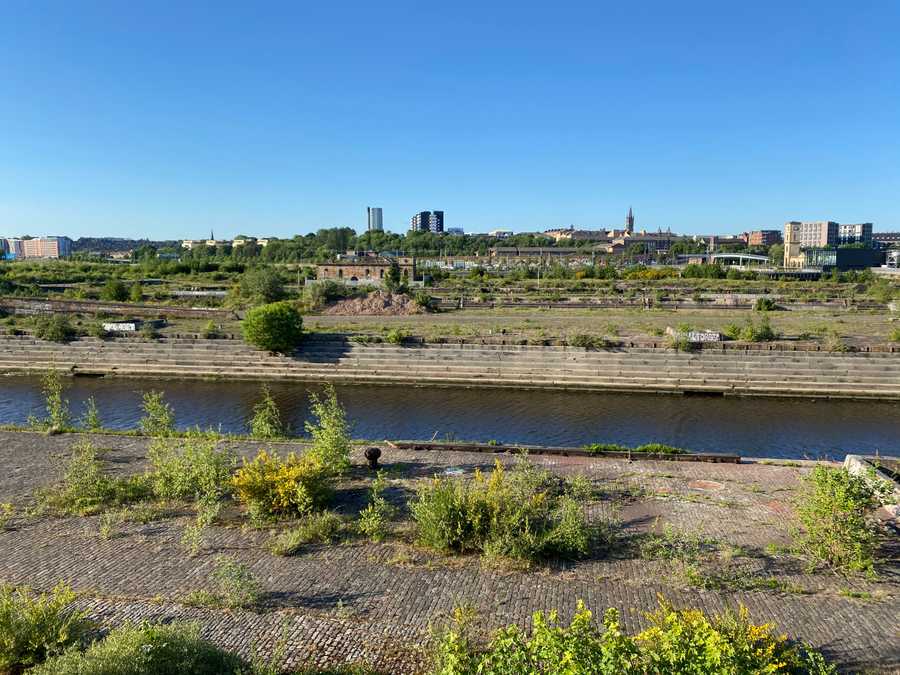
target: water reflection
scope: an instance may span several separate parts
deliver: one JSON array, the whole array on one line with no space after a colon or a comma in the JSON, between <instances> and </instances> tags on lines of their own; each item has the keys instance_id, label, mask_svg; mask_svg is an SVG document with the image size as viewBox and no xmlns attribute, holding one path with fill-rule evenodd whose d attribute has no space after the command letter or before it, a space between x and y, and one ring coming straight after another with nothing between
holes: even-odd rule
<instances>
[{"instance_id":1,"label":"water reflection","mask_svg":"<svg viewBox=\"0 0 900 675\"><path fill-rule=\"evenodd\" d=\"M636 445L648 442L662 442L704 451L740 453L745 456L842 458L848 451L899 455L900 417L896 403L784 399L732 399L651 395L369 386L338 387L356 437L374 439L458 439L575 446L598 441ZM142 390L161 389L175 410L179 427L218 428L225 432L244 432L261 385L247 382L90 379L78 378L71 380L66 394L75 417L81 414L87 397L95 397L105 426L118 429L133 428L139 418ZM0 378L0 423L24 424L30 414L43 414L39 379L31 377ZM271 382L271 391L293 429L301 431L308 414L308 394L317 388L297 383Z\"/></svg>"}]
</instances>

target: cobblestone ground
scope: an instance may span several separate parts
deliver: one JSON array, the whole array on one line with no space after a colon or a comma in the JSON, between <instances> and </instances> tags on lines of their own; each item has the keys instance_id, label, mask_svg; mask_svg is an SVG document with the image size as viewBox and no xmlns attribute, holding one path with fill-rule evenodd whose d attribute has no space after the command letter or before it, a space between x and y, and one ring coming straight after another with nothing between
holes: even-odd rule
<instances>
[{"instance_id":1,"label":"cobblestone ground","mask_svg":"<svg viewBox=\"0 0 900 675\"><path fill-rule=\"evenodd\" d=\"M180 542L191 511L175 508L162 521L124 523L114 538L100 538L98 518L16 517L10 529L0 533L0 580L47 590L60 580L70 581L90 615L111 626L128 619L199 620L207 637L224 647L246 654L253 650L265 653L281 640L287 665L366 661L390 673L422 672L429 623L463 602L476 607L486 629L514 622L525 625L534 610L557 608L566 621L580 598L598 614L611 605L621 610L627 629L637 632L645 623L642 612L655 608L660 593L675 604L717 611L742 602L756 622L772 621L792 637L811 642L848 671L900 672L900 571L895 548L880 569L878 581L849 580L829 573L806 574L801 562L777 550L790 542L791 498L806 467L756 464L740 465L550 457L533 457L531 461L562 474L583 474L593 480L601 497L587 507L592 517L613 519L621 531L617 546L594 559L526 570L488 564L476 557L446 558L415 547L402 515L392 536L379 545L355 539L331 546L310 546L291 558L274 556L263 547L271 532L250 529L235 507L227 508L197 557L190 557ZM35 489L52 482L59 463L55 459L80 437L0 432L0 501L26 507ZM225 553L248 564L266 591L257 612L191 608L178 602L190 591L204 587L217 555ZM490 465L496 457L477 453L406 452L385 447L382 460L391 478L388 497L401 506L417 481L455 466L467 472ZM642 533L668 525L700 536L704 542L703 583L689 577L678 563L642 559L632 542ZM97 436L92 439L114 472L140 472L145 467L146 440L119 436ZM356 473L338 493L336 509L353 516L364 504L369 477L358 455ZM232 445L241 455L254 455L259 444L239 441Z\"/></svg>"}]
</instances>

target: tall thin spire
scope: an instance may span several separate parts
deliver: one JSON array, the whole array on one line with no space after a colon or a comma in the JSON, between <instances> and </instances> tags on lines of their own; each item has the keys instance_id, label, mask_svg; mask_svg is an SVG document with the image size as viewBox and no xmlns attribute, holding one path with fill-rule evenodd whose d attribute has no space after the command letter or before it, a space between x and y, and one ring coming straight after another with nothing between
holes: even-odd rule
<instances>
[{"instance_id":1,"label":"tall thin spire","mask_svg":"<svg viewBox=\"0 0 900 675\"><path fill-rule=\"evenodd\" d=\"M629 207L628 213L626 217L625 228L628 233L633 233L634 229L634 217L632 207Z\"/></svg>"}]
</instances>

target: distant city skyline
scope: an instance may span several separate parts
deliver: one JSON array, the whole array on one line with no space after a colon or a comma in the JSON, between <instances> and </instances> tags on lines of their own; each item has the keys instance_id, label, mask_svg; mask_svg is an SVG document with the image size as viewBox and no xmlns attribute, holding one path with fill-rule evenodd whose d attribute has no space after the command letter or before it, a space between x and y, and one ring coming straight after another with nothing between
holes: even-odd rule
<instances>
[{"instance_id":1,"label":"distant city skyline","mask_svg":"<svg viewBox=\"0 0 900 675\"><path fill-rule=\"evenodd\" d=\"M526 231L568 227L621 227L627 205L634 205L638 229L667 229L688 234L779 228L787 221L874 222L876 230L900 229L900 40L900 2L875 0L862 6L831 0L805 5L764 0L757 3L528 3L384 3L300 4L276 0L263 6L195 3L101 3L87 0L63 3L4 3L0 14L0 234L142 237L160 239L251 234L285 237L340 225L366 231L365 205L382 207L384 229L405 233L413 213L435 206L446 209L446 225L479 234L495 229ZM410 36L436 33L443 38L410 44Z\"/></svg>"}]
</instances>

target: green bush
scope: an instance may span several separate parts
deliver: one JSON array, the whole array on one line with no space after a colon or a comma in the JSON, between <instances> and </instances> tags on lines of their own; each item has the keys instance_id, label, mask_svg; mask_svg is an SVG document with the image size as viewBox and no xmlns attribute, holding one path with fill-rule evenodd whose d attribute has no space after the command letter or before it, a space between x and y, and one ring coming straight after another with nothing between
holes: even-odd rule
<instances>
[{"instance_id":1,"label":"green bush","mask_svg":"<svg viewBox=\"0 0 900 675\"><path fill-rule=\"evenodd\" d=\"M143 299L143 291L142 287L140 283L135 283L130 286L129 292L129 300L134 303L140 303Z\"/></svg>"},{"instance_id":2,"label":"green bush","mask_svg":"<svg viewBox=\"0 0 900 675\"><path fill-rule=\"evenodd\" d=\"M225 652L209 642L200 638L200 624L179 622L165 625L141 624L126 624L113 630L103 639L92 644L83 652L73 649L48 661L41 666L29 672L35 675L180 675L184 673L203 675L237 674L250 671L239 657Z\"/></svg>"},{"instance_id":3,"label":"green bush","mask_svg":"<svg viewBox=\"0 0 900 675\"><path fill-rule=\"evenodd\" d=\"M603 616L602 631L595 626L591 612L580 601L569 626L561 625L556 611L534 613L530 633L514 624L496 631L486 646L478 648L475 620L471 611L456 610L448 623L432 628L433 672L437 675L473 675L480 673L511 675L546 673L612 675L644 675L650 673L676 673L700 675L730 675L750 673L828 675L837 671L818 653L807 647L790 643L785 637L776 634L771 624L753 625L745 608L710 617L698 610L677 610L662 599L657 611L645 615L651 626L633 638L623 632L617 609L608 609Z\"/></svg>"},{"instance_id":4,"label":"green bush","mask_svg":"<svg viewBox=\"0 0 900 675\"><path fill-rule=\"evenodd\" d=\"M120 279L115 278L111 278L105 284L100 293L100 299L113 302L123 302L129 299L129 293L128 289Z\"/></svg>"},{"instance_id":5,"label":"green bush","mask_svg":"<svg viewBox=\"0 0 900 675\"><path fill-rule=\"evenodd\" d=\"M49 316L40 315L33 319L33 324L34 334L38 339L61 343L69 342L75 338L75 330L71 325L68 318L64 315L58 314L54 314Z\"/></svg>"},{"instance_id":6,"label":"green bush","mask_svg":"<svg viewBox=\"0 0 900 675\"><path fill-rule=\"evenodd\" d=\"M766 297L760 297L755 301L754 306L754 311L773 311L778 309L776 302L772 298Z\"/></svg>"},{"instance_id":7,"label":"green bush","mask_svg":"<svg viewBox=\"0 0 900 675\"><path fill-rule=\"evenodd\" d=\"M151 444L148 454L152 469L149 478L155 495L163 499L183 499L216 498L224 493L230 485L231 476L236 464L236 459L233 453L225 448L217 448L217 440L199 437L189 437L181 440L167 439L157 439Z\"/></svg>"},{"instance_id":8,"label":"green bush","mask_svg":"<svg viewBox=\"0 0 900 675\"><path fill-rule=\"evenodd\" d=\"M254 438L263 439L273 439L286 437L289 432L282 420L280 411L267 385L263 385L262 390L263 399L254 406L254 413L249 425L251 434Z\"/></svg>"},{"instance_id":9,"label":"green bush","mask_svg":"<svg viewBox=\"0 0 900 675\"><path fill-rule=\"evenodd\" d=\"M888 338L891 341L896 342L900 342L900 327L895 327L890 331Z\"/></svg>"},{"instance_id":10,"label":"green bush","mask_svg":"<svg viewBox=\"0 0 900 675\"><path fill-rule=\"evenodd\" d=\"M202 338L206 339L210 339L214 338L218 336L218 330L216 324L211 320L205 324L200 333Z\"/></svg>"},{"instance_id":11,"label":"green bush","mask_svg":"<svg viewBox=\"0 0 900 675\"><path fill-rule=\"evenodd\" d=\"M387 501L383 495L387 482L383 471L378 471L375 479L372 484L369 503L360 513L357 525L359 532L373 541L381 541L388 532L388 522L395 516L396 508Z\"/></svg>"},{"instance_id":12,"label":"green bush","mask_svg":"<svg viewBox=\"0 0 900 675\"><path fill-rule=\"evenodd\" d=\"M391 344L400 345L410 336L409 332L399 328L389 330L385 337L385 341Z\"/></svg>"},{"instance_id":13,"label":"green bush","mask_svg":"<svg viewBox=\"0 0 900 675\"><path fill-rule=\"evenodd\" d=\"M330 511L306 515L298 525L277 534L268 543L269 550L274 554L284 556L293 555L305 545L313 543L327 544L333 542L339 534L343 526L343 520L340 515Z\"/></svg>"},{"instance_id":14,"label":"green bush","mask_svg":"<svg viewBox=\"0 0 900 675\"><path fill-rule=\"evenodd\" d=\"M480 552L491 557L500 557L531 561L550 557L577 558L588 554L591 533L579 504L569 496L559 490L548 472L539 471L523 460L509 473L498 460L493 471L487 476L477 471L472 479L436 478L420 489L410 507L419 539L424 545L440 550L458 552Z\"/></svg>"},{"instance_id":15,"label":"green bush","mask_svg":"<svg viewBox=\"0 0 900 675\"><path fill-rule=\"evenodd\" d=\"M428 293L422 290L419 290L415 292L413 300L419 307L428 312L434 311L436 308L436 302Z\"/></svg>"},{"instance_id":16,"label":"green bush","mask_svg":"<svg viewBox=\"0 0 900 675\"><path fill-rule=\"evenodd\" d=\"M587 350L595 350L603 348L606 343L603 337L593 335L578 333L569 338L567 341L570 346L579 348L583 348Z\"/></svg>"},{"instance_id":17,"label":"green bush","mask_svg":"<svg viewBox=\"0 0 900 675\"><path fill-rule=\"evenodd\" d=\"M15 673L44 661L79 643L90 626L83 613L69 609L76 596L67 585L60 583L48 594L33 595L28 588L16 588L0 583L0 672Z\"/></svg>"},{"instance_id":18,"label":"green bush","mask_svg":"<svg viewBox=\"0 0 900 675\"><path fill-rule=\"evenodd\" d=\"M165 401L163 392L159 391L143 392L142 407L144 415L139 421L139 428L143 434L150 436L166 437L172 435L175 429L175 422L174 413L170 405Z\"/></svg>"},{"instance_id":19,"label":"green bush","mask_svg":"<svg viewBox=\"0 0 900 675\"><path fill-rule=\"evenodd\" d=\"M813 562L827 564L841 571L871 573L874 569L874 558L880 542L879 530L870 515L871 510L878 506L878 498L883 494L876 484L842 469L818 465L803 480L803 485L796 504L797 513L801 529L796 540L796 549L799 554L809 556Z\"/></svg>"},{"instance_id":20,"label":"green bush","mask_svg":"<svg viewBox=\"0 0 900 675\"><path fill-rule=\"evenodd\" d=\"M303 335L301 315L291 302L278 302L271 304L263 305L249 310L242 324L242 329L245 341L261 349L273 352L290 352L300 344Z\"/></svg>"}]
</instances>

